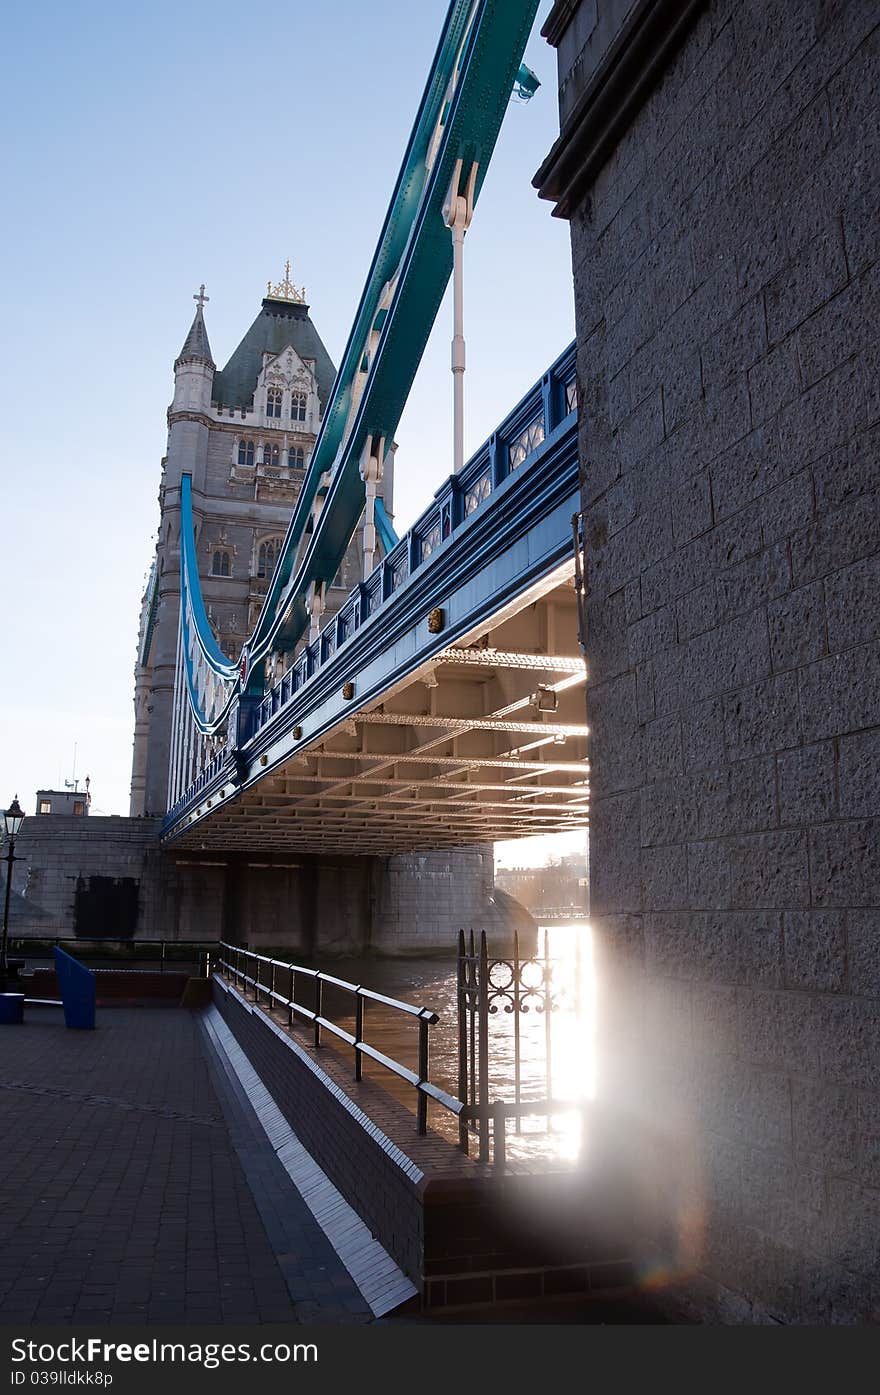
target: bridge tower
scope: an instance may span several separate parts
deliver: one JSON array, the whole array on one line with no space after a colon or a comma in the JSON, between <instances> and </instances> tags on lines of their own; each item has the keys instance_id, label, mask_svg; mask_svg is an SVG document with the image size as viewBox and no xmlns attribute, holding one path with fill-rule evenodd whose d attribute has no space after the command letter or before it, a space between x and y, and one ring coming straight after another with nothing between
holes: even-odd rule
<instances>
[{"instance_id":1,"label":"bridge tower","mask_svg":"<svg viewBox=\"0 0 880 1395\"><path fill-rule=\"evenodd\" d=\"M130 815L161 815L166 809L180 592L179 545L181 477L191 474L200 581L215 636L225 652L234 658L256 622L303 479L336 371L312 321L304 291L292 283L288 262L281 282L269 285L258 315L222 370L215 366L205 322L205 287L199 289L194 319L174 364L174 396L168 412L168 442L159 491L160 521L155 557L143 602L135 676L135 716ZM359 533L326 597L326 610L332 614L362 575ZM390 459L380 488L387 511L392 509L393 472Z\"/></svg>"}]
</instances>

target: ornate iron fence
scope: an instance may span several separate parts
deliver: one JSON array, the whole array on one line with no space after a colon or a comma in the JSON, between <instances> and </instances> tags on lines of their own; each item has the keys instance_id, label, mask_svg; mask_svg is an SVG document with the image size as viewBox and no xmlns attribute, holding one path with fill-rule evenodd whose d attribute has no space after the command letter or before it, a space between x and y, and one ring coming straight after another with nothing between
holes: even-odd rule
<instances>
[{"instance_id":1,"label":"ornate iron fence","mask_svg":"<svg viewBox=\"0 0 880 1395\"><path fill-rule=\"evenodd\" d=\"M552 1128L553 1115L573 1108L572 1100L555 1099L553 1079L553 1014L565 1005L580 1017L583 1000L583 959L580 939L576 940L573 973L568 980L562 980L559 963L551 958L549 937L545 935L543 955L521 956L518 934L514 933L512 955L505 958L489 958L486 931L480 932L478 945L472 929L467 939L463 930L459 932L457 964L458 1046L458 1095L464 1106L459 1118L459 1145L467 1153L472 1125L477 1134L479 1160L488 1161L491 1122L493 1160L502 1165L506 1158L506 1121L513 1120L516 1132L521 1133L524 1117L545 1116L548 1133ZM500 1012L513 1015L514 1101L490 1099L491 1020ZM539 1098L523 1098L523 1070L522 1017L530 1012L543 1017L543 1095Z\"/></svg>"}]
</instances>

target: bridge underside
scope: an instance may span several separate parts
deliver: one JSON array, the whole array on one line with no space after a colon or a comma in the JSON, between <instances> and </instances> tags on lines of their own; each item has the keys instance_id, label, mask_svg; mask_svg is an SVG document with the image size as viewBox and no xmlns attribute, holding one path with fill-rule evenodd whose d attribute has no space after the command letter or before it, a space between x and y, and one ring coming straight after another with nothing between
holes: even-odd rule
<instances>
[{"instance_id":1,"label":"bridge underside","mask_svg":"<svg viewBox=\"0 0 880 1395\"><path fill-rule=\"evenodd\" d=\"M587 730L584 724L584 665L578 649L573 564L565 564L487 622L427 662L377 700L348 715L315 743L296 752L245 791L224 790L212 814L176 838L176 848L238 848L388 855L584 829L588 818Z\"/></svg>"}]
</instances>

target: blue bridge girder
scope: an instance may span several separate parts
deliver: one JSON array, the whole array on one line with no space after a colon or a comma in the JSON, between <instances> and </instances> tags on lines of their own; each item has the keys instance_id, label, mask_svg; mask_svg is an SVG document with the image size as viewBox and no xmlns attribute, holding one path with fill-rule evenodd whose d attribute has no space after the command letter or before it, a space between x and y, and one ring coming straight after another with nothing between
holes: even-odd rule
<instances>
[{"instance_id":1,"label":"blue bridge girder","mask_svg":"<svg viewBox=\"0 0 880 1395\"><path fill-rule=\"evenodd\" d=\"M451 237L443 209L467 187L477 202L537 9L537 0L450 0L439 42L349 338L261 612L237 662L221 651L205 612L193 546L186 487L181 494L181 654L192 716L200 736L213 738L220 731L237 696L263 687L263 667L273 651L292 651L309 622L311 603L334 578L365 507L364 462L375 459L377 471L383 467L450 275L453 257Z\"/></svg>"},{"instance_id":2,"label":"blue bridge girder","mask_svg":"<svg viewBox=\"0 0 880 1395\"><path fill-rule=\"evenodd\" d=\"M355 852L397 852L586 827L589 794L583 698L584 667L577 644L572 519L579 509L575 351L571 344L459 473L447 479L419 519L265 696L241 693L230 711L226 741L165 817L162 840L182 848L258 846Z\"/></svg>"}]
</instances>

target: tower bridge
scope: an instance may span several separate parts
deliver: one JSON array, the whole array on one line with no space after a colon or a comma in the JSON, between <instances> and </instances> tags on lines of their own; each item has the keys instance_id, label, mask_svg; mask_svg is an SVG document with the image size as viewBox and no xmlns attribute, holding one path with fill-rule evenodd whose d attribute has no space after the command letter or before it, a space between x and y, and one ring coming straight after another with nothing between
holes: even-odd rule
<instances>
[{"instance_id":1,"label":"tower bridge","mask_svg":"<svg viewBox=\"0 0 880 1395\"><path fill-rule=\"evenodd\" d=\"M574 351L571 345L458 475L446 480L429 507L264 696L240 693L228 711L226 742L212 752L212 739L196 733L182 661L178 668L179 718L170 785L177 796L163 824L163 841L177 849L261 847L388 854L584 828L588 805L587 729L583 721L584 663L579 651L572 518L577 510L577 422ZM185 479L183 516L188 525L190 489Z\"/></svg>"},{"instance_id":2,"label":"tower bridge","mask_svg":"<svg viewBox=\"0 0 880 1395\"><path fill-rule=\"evenodd\" d=\"M196 539L206 510L204 472L183 466L179 476L179 637L174 674L163 845L175 851L265 849L389 855L584 828L588 806L583 660L579 651L572 519L578 515L577 396L574 344L565 351L466 465L463 460L463 246L536 9L535 3L452 3L342 362L331 387L319 390L320 418L283 538L277 542L250 633L238 652L226 653L206 607ZM450 272L454 282L454 472L404 538L398 540L391 522L391 472L396 428ZM275 384L271 363L303 352L287 329L261 339L265 385L250 362L247 383L270 417L286 405L283 365ZM212 386L196 384L196 397L220 412L244 345ZM329 606L331 584L352 557L362 576L343 603ZM282 288L269 289L272 316L277 298L301 300L287 268ZM271 472L279 446L263 446L263 473ZM191 338L202 334L203 288ZM213 370L205 336L194 352ZM280 459L293 449L284 435Z\"/></svg>"}]
</instances>

